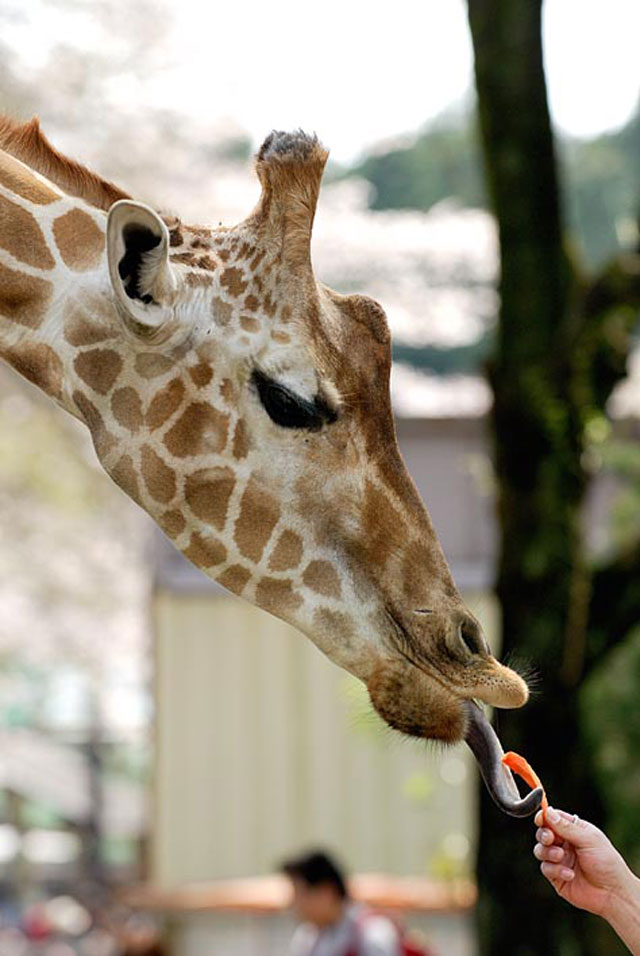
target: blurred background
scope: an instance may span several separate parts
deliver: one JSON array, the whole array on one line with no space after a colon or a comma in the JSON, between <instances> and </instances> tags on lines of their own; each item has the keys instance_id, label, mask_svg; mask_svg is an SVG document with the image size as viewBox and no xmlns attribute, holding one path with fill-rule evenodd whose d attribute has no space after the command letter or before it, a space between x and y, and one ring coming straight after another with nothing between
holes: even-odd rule
<instances>
[{"instance_id":1,"label":"blurred background","mask_svg":"<svg viewBox=\"0 0 640 956\"><path fill-rule=\"evenodd\" d=\"M527 754L547 784L551 800L604 826L632 865L640 866L640 375L638 223L640 204L640 9L634 0L436 0L378 5L327 1L313 13L288 0L227 4L197 0L0 0L0 110L23 120L36 113L53 144L150 204L197 224L234 223L248 214L259 194L250 158L272 127L314 129L332 152L312 240L315 274L340 292L365 291L384 304L395 340L392 391L401 449L431 513L458 586L494 645L531 675L536 696L525 712L498 717L503 744ZM357 874L359 895L394 911L447 956L616 953L616 943L599 924L562 906L534 869L532 826L502 817L480 792L472 759L462 746L444 752L400 739L375 718L362 685L334 667L290 627L224 593L191 567L100 470L87 434L3 365L0 384L0 956L153 954L249 956L284 954L291 930L284 886L271 875L281 858L310 846L329 847Z\"/></svg>"}]
</instances>

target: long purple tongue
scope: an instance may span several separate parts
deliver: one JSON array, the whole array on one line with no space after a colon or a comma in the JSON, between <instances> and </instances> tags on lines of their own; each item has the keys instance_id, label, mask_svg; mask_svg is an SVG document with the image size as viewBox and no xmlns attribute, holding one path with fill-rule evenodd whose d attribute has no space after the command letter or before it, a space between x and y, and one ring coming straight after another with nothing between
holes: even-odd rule
<instances>
[{"instance_id":1,"label":"long purple tongue","mask_svg":"<svg viewBox=\"0 0 640 956\"><path fill-rule=\"evenodd\" d=\"M501 759L504 753L499 738L480 707L474 701L468 701L466 705L469 719L465 739L477 760L482 777L493 800L502 811L514 817L526 817L534 814L540 808L543 792L541 787L537 788L521 798L510 770L502 764Z\"/></svg>"}]
</instances>

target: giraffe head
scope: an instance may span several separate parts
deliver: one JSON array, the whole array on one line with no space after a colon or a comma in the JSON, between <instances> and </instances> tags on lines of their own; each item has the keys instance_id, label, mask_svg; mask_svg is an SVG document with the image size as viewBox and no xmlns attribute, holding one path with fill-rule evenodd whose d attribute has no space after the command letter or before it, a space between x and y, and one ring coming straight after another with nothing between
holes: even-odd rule
<instances>
[{"instance_id":1,"label":"giraffe head","mask_svg":"<svg viewBox=\"0 0 640 956\"><path fill-rule=\"evenodd\" d=\"M230 590L297 626L332 660L366 682L373 706L389 725L409 735L452 742L465 738L476 754L492 795L507 812L521 815L535 810L537 793L521 802L511 778L500 766L501 747L474 699L499 707L522 707L529 695L523 679L493 658L479 625L460 599L428 514L405 467L397 445L389 392L390 336L382 307L365 295L340 295L320 283L313 274L310 252L311 230L327 153L315 139L302 134L271 133L259 151L256 166L263 192L253 213L233 229L190 227L125 198L110 206L106 230L107 256L66 299L64 320L66 404L89 425L99 458L116 482L151 515L191 561Z\"/></svg>"}]
</instances>

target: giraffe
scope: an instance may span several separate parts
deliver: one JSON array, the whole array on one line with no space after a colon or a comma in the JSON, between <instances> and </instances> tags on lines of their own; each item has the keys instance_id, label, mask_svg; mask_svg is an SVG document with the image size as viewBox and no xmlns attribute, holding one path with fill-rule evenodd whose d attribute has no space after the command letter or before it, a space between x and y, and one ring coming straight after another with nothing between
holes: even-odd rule
<instances>
[{"instance_id":1,"label":"giraffe","mask_svg":"<svg viewBox=\"0 0 640 956\"><path fill-rule=\"evenodd\" d=\"M55 150L34 120L23 125L0 119L0 355L17 371L89 428L99 461L117 485L155 520L183 555L226 588L298 627L332 660L365 682L374 708L389 725L408 735L451 743L464 739L471 746L491 795L506 813L524 816L537 810L541 793L536 790L521 799L511 776L501 765L502 746L477 701L506 708L524 706L529 692L525 680L493 657L479 625L460 598L427 511L399 455L389 395L390 336L383 307L363 294L338 294L315 278L311 261L311 233L327 152L315 136L272 131L258 151L255 164L262 191L257 205L245 220L232 228L191 226L154 210Z\"/></svg>"}]
</instances>

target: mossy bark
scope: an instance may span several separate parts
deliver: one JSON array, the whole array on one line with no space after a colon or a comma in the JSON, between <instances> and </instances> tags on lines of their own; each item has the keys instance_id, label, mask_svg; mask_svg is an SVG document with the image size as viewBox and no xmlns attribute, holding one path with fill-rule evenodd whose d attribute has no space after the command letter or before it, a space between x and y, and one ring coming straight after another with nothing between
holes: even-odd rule
<instances>
[{"instance_id":1,"label":"mossy bark","mask_svg":"<svg viewBox=\"0 0 640 956\"><path fill-rule=\"evenodd\" d=\"M560 193L546 93L541 41L541 0L467 0L474 48L480 127L488 185L499 228L501 262L499 331L490 376L494 394L493 425L500 539L497 591L503 613L503 656L532 664L539 677L538 692L523 711L500 712L498 727L504 746L526 755L546 784L551 802L602 825L602 811L579 726L578 689L586 665L588 621L592 582L581 541L581 514L588 478L584 465L585 428L593 392L590 379L593 351L583 339L584 295L563 245ZM532 854L535 826L502 816L483 790L478 858L480 950L488 956L586 956L619 951L607 926L561 901L540 874Z\"/></svg>"}]
</instances>

